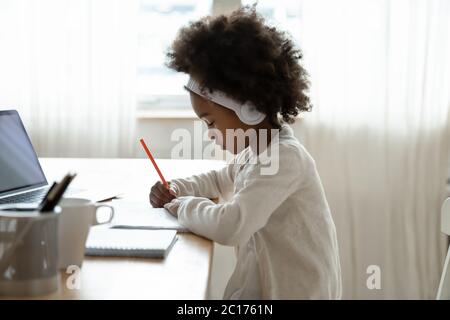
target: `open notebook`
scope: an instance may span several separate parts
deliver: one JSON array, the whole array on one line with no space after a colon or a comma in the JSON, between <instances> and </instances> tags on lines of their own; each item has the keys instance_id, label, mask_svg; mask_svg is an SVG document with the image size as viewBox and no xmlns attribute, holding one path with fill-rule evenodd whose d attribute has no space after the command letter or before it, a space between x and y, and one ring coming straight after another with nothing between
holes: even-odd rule
<instances>
[{"instance_id":1,"label":"open notebook","mask_svg":"<svg viewBox=\"0 0 450 320\"><path fill-rule=\"evenodd\" d=\"M116 229L97 227L91 227L87 241L85 254L91 256L117 256L136 257L159 258L165 258L177 239L175 230L138 230Z\"/></svg>"},{"instance_id":2,"label":"open notebook","mask_svg":"<svg viewBox=\"0 0 450 320\"><path fill-rule=\"evenodd\" d=\"M136 229L159 230L175 230L179 232L190 232L187 228L181 225L176 218L171 215L165 208L152 208L150 204L146 202L135 202L123 200L112 201L115 212L115 214L110 227L117 229Z\"/></svg>"}]
</instances>

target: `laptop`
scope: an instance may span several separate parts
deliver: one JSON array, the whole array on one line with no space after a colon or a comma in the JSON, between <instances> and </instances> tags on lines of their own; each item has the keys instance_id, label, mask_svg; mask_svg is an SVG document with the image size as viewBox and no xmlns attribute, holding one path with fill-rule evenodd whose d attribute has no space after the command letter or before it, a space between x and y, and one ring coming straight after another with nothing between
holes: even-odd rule
<instances>
[{"instance_id":1,"label":"laptop","mask_svg":"<svg viewBox=\"0 0 450 320\"><path fill-rule=\"evenodd\" d=\"M21 203L38 203L42 200L49 188L48 182L42 169L35 151L19 115L16 110L8 110L4 111L0 111L0 204Z\"/></svg>"}]
</instances>

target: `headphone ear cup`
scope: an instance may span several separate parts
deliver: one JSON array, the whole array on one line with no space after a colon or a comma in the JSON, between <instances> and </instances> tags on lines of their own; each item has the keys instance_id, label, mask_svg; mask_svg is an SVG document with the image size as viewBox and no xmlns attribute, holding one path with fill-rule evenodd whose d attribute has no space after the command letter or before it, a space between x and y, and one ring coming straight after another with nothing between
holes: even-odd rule
<instances>
[{"instance_id":1,"label":"headphone ear cup","mask_svg":"<svg viewBox=\"0 0 450 320\"><path fill-rule=\"evenodd\" d=\"M265 118L265 114L264 114L257 110L255 106L252 104L248 102L246 102L239 108L240 112L239 113L239 117L241 121L247 124L252 125L260 123Z\"/></svg>"}]
</instances>

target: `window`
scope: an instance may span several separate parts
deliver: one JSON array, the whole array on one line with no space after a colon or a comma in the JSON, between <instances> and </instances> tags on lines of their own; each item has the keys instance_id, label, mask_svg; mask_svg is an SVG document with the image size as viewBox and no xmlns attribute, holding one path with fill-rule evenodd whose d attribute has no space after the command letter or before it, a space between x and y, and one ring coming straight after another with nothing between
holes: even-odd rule
<instances>
[{"instance_id":1,"label":"window","mask_svg":"<svg viewBox=\"0 0 450 320\"><path fill-rule=\"evenodd\" d=\"M138 106L139 110L184 109L190 105L189 98L183 87L187 80L187 75L170 70L164 65L166 52L181 27L206 15L226 13L242 5L253 5L256 0L140 0L138 47L138 75L137 82ZM266 18L269 23L289 32L295 40L300 39L300 0L259 0L256 9Z\"/></svg>"},{"instance_id":2,"label":"window","mask_svg":"<svg viewBox=\"0 0 450 320\"><path fill-rule=\"evenodd\" d=\"M139 109L168 107L173 108L180 108L189 106L188 96L182 87L187 81L187 76L183 74L172 71L165 66L165 53L181 27L185 25L189 22L210 14L212 7L213 0L141 0L140 3L138 46L138 57L137 84Z\"/></svg>"},{"instance_id":3,"label":"window","mask_svg":"<svg viewBox=\"0 0 450 320\"><path fill-rule=\"evenodd\" d=\"M300 45L299 40L301 37L301 30L300 26L301 16L301 8L302 0L259 0L257 3L256 10L265 18L267 23L289 33L292 37L293 41L298 45ZM242 0L242 5L253 5L256 0Z\"/></svg>"}]
</instances>

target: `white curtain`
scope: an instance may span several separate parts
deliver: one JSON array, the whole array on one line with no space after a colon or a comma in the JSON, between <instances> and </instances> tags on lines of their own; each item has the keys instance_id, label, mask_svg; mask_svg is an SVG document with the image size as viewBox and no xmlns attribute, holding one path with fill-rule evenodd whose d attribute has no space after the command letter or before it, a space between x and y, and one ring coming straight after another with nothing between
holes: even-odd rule
<instances>
[{"instance_id":1,"label":"white curtain","mask_svg":"<svg viewBox=\"0 0 450 320\"><path fill-rule=\"evenodd\" d=\"M343 274L344 298L369 299L391 299L435 298L447 241L440 233L440 207L445 197L449 160L450 56L450 0L415 1L403 0L388 1L372 0L303 0L302 7L301 43L312 84L313 112L295 126L315 159L324 184L337 227ZM381 271L381 289L369 290L365 282L369 276L366 272L370 265L379 266Z\"/></svg>"},{"instance_id":2,"label":"white curtain","mask_svg":"<svg viewBox=\"0 0 450 320\"><path fill-rule=\"evenodd\" d=\"M131 156L133 142L132 140L135 120L135 84L137 39L136 34L136 16L138 12L138 0L0 0L0 109L14 108L19 110L28 131L40 156L87 156L104 157Z\"/></svg>"}]
</instances>

